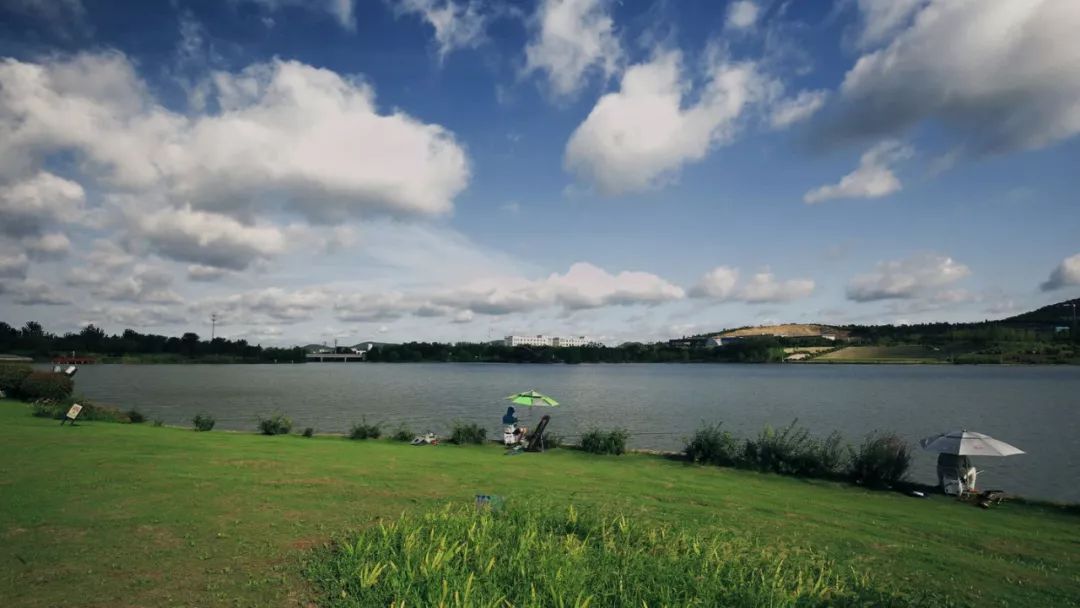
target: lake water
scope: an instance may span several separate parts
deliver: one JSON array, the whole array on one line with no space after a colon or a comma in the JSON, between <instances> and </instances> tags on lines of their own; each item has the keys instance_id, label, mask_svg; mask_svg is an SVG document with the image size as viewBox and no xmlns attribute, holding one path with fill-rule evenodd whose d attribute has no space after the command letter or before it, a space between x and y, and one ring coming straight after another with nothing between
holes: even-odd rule
<instances>
[{"instance_id":1,"label":"lake water","mask_svg":"<svg viewBox=\"0 0 1080 608\"><path fill-rule=\"evenodd\" d=\"M344 432L363 417L391 429L403 422L416 432L429 430L444 434L453 419L482 423L494 438L509 394L533 388L559 399L560 408L520 412L527 421L551 412L553 432L569 437L596 425L628 428L632 447L678 450L701 421L722 421L727 429L743 435L755 434L766 425L784 426L794 419L822 436L836 429L854 443L874 429L894 430L913 442L924 436L956 428L977 430L1015 444L1029 453L1015 457L978 459L981 486L1052 500L1080 501L1080 367L972 366L634 364L618 365L408 364L306 364L302 365L103 365L82 367L76 377L76 391L93 400L143 411L149 419L162 419L168 424L187 425L194 414L204 411L217 417L219 428L253 430L259 417L281 412L293 418L297 432L310 425L320 432ZM934 456L918 452L911 473L919 481L934 482Z\"/></svg>"}]
</instances>

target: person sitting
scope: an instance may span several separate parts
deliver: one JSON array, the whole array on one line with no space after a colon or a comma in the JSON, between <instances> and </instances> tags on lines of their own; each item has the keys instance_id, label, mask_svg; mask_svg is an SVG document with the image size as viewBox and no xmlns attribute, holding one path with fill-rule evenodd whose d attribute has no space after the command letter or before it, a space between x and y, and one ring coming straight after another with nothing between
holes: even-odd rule
<instances>
[{"instance_id":1,"label":"person sitting","mask_svg":"<svg viewBox=\"0 0 1080 608\"><path fill-rule=\"evenodd\" d=\"M504 427L503 436L504 444L508 446L518 445L523 441L527 433L527 429L518 425L518 419L515 414L515 408L509 406L506 412L502 418L502 422Z\"/></svg>"}]
</instances>

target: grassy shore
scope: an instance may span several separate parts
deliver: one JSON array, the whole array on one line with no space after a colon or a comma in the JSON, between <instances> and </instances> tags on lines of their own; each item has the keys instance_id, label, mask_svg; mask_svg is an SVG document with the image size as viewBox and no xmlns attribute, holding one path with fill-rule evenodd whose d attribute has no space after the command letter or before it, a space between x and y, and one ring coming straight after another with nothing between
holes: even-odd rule
<instances>
[{"instance_id":1,"label":"grassy shore","mask_svg":"<svg viewBox=\"0 0 1080 608\"><path fill-rule=\"evenodd\" d=\"M740 534L764 545L825 555L841 569L864 571L879 585L900 589L929 589L950 596L962 605L1062 606L1080 603L1080 518L1051 507L1009 504L986 511L940 497L923 500L836 484L690 465L645 455L599 457L566 450L506 457L495 447L415 447L383 441L348 441L336 436L310 439L103 423L86 423L74 428L30 416L25 404L0 401L0 606L306 606L316 592L302 575L313 549L339 534L406 512L419 513L446 503L469 505L476 493L501 495L510 503L526 504L538 497L584 510L616 509L640 525L670 525L679 529Z\"/></svg>"}]
</instances>

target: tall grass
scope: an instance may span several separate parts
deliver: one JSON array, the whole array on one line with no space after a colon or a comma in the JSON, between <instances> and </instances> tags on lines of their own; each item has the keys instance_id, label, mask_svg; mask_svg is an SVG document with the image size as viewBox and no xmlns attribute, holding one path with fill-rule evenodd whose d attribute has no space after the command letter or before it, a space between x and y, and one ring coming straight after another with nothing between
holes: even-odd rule
<instances>
[{"instance_id":1,"label":"tall grass","mask_svg":"<svg viewBox=\"0 0 1080 608\"><path fill-rule=\"evenodd\" d=\"M707 530L690 531L640 524L623 515L591 513L570 508L509 508L481 511L448 507L418 516L407 516L372 527L313 554L304 569L320 595L320 607L398 606L496 607L719 606L774 607L797 606L904 606L920 604L875 586L868 576L835 565L816 552L770 548L756 544L746 536Z\"/></svg>"}]
</instances>

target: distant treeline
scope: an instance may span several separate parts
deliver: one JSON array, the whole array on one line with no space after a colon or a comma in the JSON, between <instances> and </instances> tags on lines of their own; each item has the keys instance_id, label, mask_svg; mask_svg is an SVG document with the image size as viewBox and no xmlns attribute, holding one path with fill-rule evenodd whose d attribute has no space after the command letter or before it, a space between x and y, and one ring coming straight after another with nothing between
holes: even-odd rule
<instances>
[{"instance_id":1,"label":"distant treeline","mask_svg":"<svg viewBox=\"0 0 1080 608\"><path fill-rule=\"evenodd\" d=\"M673 346L666 343L629 343L616 347L593 346L585 347L540 347L524 346L510 347L499 344L465 343L452 344L420 342L377 346L368 352L367 359L372 362L494 362L517 363L654 363L677 362L737 362L754 363L781 362L784 357L783 344L773 337L746 340L716 348L688 348Z\"/></svg>"},{"instance_id":2,"label":"distant treeline","mask_svg":"<svg viewBox=\"0 0 1080 608\"><path fill-rule=\"evenodd\" d=\"M185 333L180 338L151 334L145 334L129 329L120 334L108 335L101 329L89 324L79 332L58 335L45 331L41 324L31 321L18 329L0 321L0 353L10 353L45 359L74 351L81 355L94 355L106 359L112 358L140 362L179 362L195 360L206 362L297 362L305 361L305 351L301 347L287 348L264 347L250 344L245 340L229 340L222 338L204 340L194 333Z\"/></svg>"}]
</instances>

